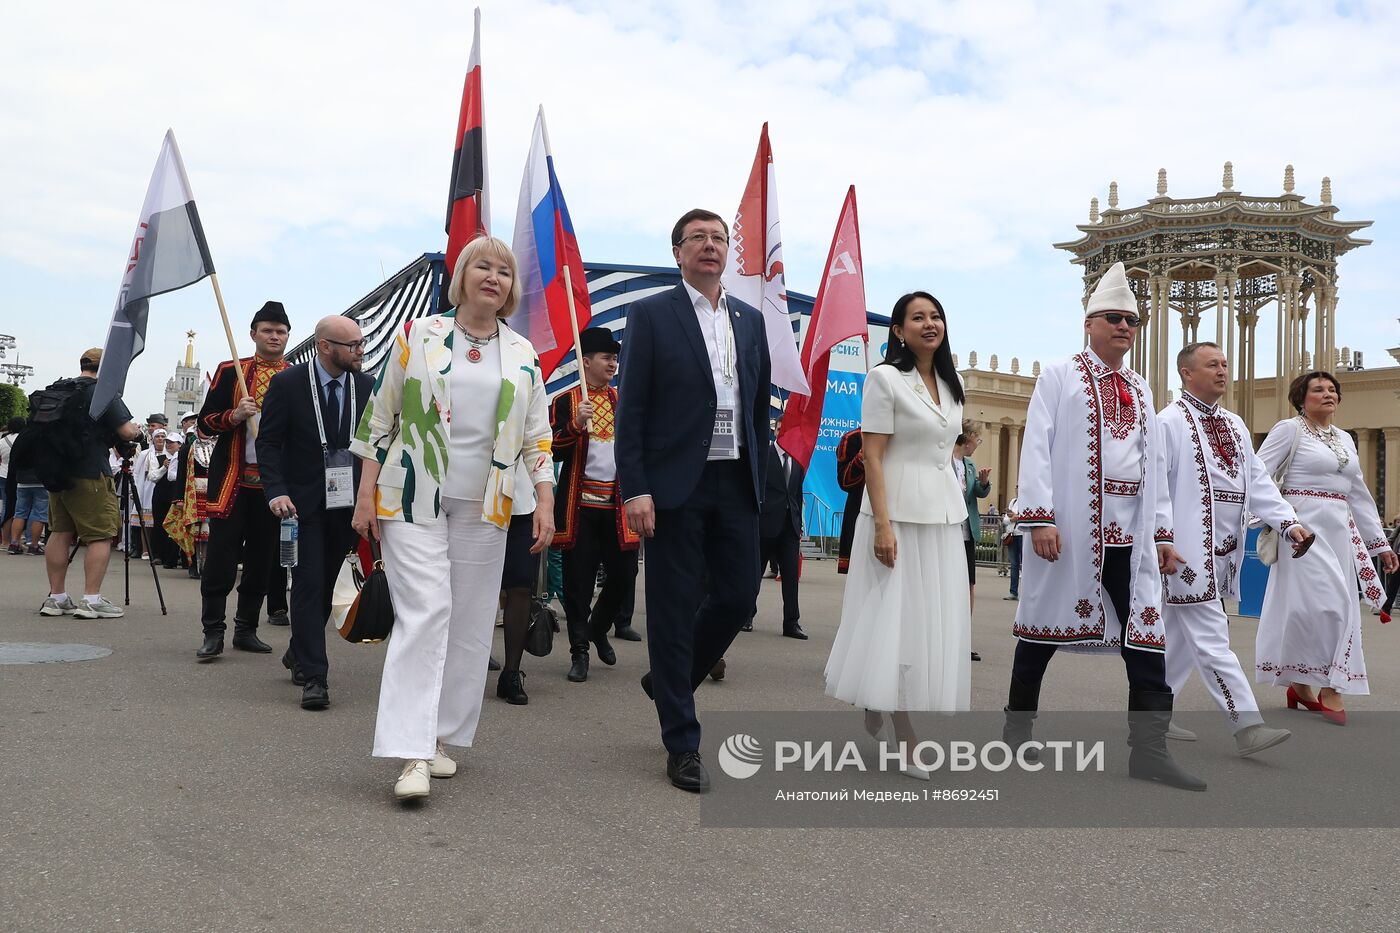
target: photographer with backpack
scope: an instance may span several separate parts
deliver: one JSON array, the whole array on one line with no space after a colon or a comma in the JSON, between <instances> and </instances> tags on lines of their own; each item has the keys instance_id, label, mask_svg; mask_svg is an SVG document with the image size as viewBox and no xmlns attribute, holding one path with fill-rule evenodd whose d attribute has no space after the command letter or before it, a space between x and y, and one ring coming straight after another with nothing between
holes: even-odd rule
<instances>
[{"instance_id":1,"label":"photographer with backpack","mask_svg":"<svg viewBox=\"0 0 1400 933\"><path fill-rule=\"evenodd\" d=\"M88 413L103 350L92 347L80 357L80 375L75 379L62 379L30 396L30 422L15 445L15 465L31 467L49 493L49 546L45 555L50 591L39 611L44 616L72 615L85 619L122 617L124 610L101 597L100 590L111 557L112 541L121 528L109 451L115 444L127 458L136 451L131 443L140 436L140 429L119 396L113 399L99 419L93 419ZM75 601L66 592L67 565L75 540L85 544L83 600Z\"/></svg>"}]
</instances>

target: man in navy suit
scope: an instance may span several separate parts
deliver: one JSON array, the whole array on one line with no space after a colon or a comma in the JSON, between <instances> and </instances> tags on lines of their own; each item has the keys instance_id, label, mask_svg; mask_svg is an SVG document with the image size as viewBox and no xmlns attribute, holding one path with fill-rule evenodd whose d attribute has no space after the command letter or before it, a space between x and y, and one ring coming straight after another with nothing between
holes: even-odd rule
<instances>
[{"instance_id":1,"label":"man in navy suit","mask_svg":"<svg viewBox=\"0 0 1400 933\"><path fill-rule=\"evenodd\" d=\"M692 693L716 665L754 608L758 584L758 528L769 445L770 360L762 316L756 309L725 294L720 281L726 262L729 229L717 214L697 208L683 215L672 230L672 250L683 281L670 291L633 302L628 309L615 452L627 523L645 539L647 627L651 669L641 683L657 707L670 782L685 791L708 790L709 778L699 753L700 731Z\"/></svg>"},{"instance_id":2,"label":"man in navy suit","mask_svg":"<svg viewBox=\"0 0 1400 933\"><path fill-rule=\"evenodd\" d=\"M256 449L269 508L278 521L294 515L299 522L298 561L292 572L290 608L291 641L282 663L292 671L293 682L303 687L301 707L313 711L329 706L325 626L330 613L333 587L347 554L355 545L358 537L350 526L360 461L348 453L348 444L373 389L373 378L360 372L365 346L358 323L341 315L323 318L316 327L316 354L310 363L290 367L272 378L264 402Z\"/></svg>"},{"instance_id":3,"label":"man in navy suit","mask_svg":"<svg viewBox=\"0 0 1400 933\"><path fill-rule=\"evenodd\" d=\"M803 525L803 487L806 475L802 465L774 443L769 444L765 491L760 520L760 549L759 574L773 560L780 572L783 607L783 636L805 641L809 637L801 627L798 594L798 583L800 575L800 542ZM751 620L744 625L743 631L753 631ZM781 424L781 415L774 428L775 436Z\"/></svg>"}]
</instances>

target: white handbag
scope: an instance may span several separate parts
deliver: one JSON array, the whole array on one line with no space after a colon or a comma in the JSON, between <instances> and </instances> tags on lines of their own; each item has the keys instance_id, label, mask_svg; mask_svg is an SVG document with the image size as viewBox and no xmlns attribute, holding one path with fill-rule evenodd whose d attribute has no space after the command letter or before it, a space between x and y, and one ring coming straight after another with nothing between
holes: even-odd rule
<instances>
[{"instance_id":1,"label":"white handbag","mask_svg":"<svg viewBox=\"0 0 1400 933\"><path fill-rule=\"evenodd\" d=\"M1265 526L1259 533L1256 544L1256 552L1260 562L1267 566L1271 566L1277 562L1280 539L1280 532L1276 528ZM1301 426L1295 419L1295 435L1288 455L1275 471L1272 478L1276 486L1282 488L1283 479L1297 450L1301 434Z\"/></svg>"}]
</instances>

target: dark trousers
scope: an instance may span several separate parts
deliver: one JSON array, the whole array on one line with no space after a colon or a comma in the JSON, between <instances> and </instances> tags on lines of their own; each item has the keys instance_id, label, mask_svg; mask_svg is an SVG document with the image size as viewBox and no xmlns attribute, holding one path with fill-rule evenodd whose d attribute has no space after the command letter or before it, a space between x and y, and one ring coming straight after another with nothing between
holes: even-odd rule
<instances>
[{"instance_id":1,"label":"dark trousers","mask_svg":"<svg viewBox=\"0 0 1400 933\"><path fill-rule=\"evenodd\" d=\"M788 623L800 621L798 597L800 542L796 531L790 525L785 525L782 531L776 538L760 538L758 572L760 579L769 561L775 562L779 572L783 603L783 622ZM755 605L754 616L758 613Z\"/></svg>"},{"instance_id":2,"label":"dark trousers","mask_svg":"<svg viewBox=\"0 0 1400 933\"><path fill-rule=\"evenodd\" d=\"M638 550L623 551L618 542L616 510L580 507L577 512L578 531L573 546L563 551L563 587L562 602L565 610L571 654L588 654L589 643L606 634L618 616L629 593L634 592L638 563ZM597 572L601 565L607 578L596 602L590 609Z\"/></svg>"},{"instance_id":3,"label":"dark trousers","mask_svg":"<svg viewBox=\"0 0 1400 933\"><path fill-rule=\"evenodd\" d=\"M700 728L695 712L693 693L726 651L753 610L758 584L758 513L747 459L733 461L709 461L696 488L683 507L657 510L655 535L647 544L646 577L647 633L653 692L665 747L672 753L699 750Z\"/></svg>"},{"instance_id":4,"label":"dark trousers","mask_svg":"<svg viewBox=\"0 0 1400 933\"><path fill-rule=\"evenodd\" d=\"M257 629L272 564L277 562L278 520L268 509L263 490L256 487L242 487L238 492L227 518L210 518L210 531L201 583L203 629L207 634L222 634L225 630L226 601L233 588L240 558L244 566L239 586L235 622L238 629Z\"/></svg>"},{"instance_id":5,"label":"dark trousers","mask_svg":"<svg viewBox=\"0 0 1400 933\"><path fill-rule=\"evenodd\" d=\"M631 627L635 609L635 585L626 590L614 624L618 628ZM640 549L636 553L640 560Z\"/></svg>"},{"instance_id":6,"label":"dark trousers","mask_svg":"<svg viewBox=\"0 0 1400 933\"><path fill-rule=\"evenodd\" d=\"M1132 547L1105 547L1101 580L1102 588L1111 601L1121 628L1125 626L1130 606ZM1172 693L1165 676L1165 657L1163 652L1129 648L1125 643L1120 652L1124 662L1129 685L1132 690L1165 693ZM1013 678L1029 687L1040 683L1057 646L1020 640L1017 644L1013 664Z\"/></svg>"},{"instance_id":7,"label":"dark trousers","mask_svg":"<svg viewBox=\"0 0 1400 933\"><path fill-rule=\"evenodd\" d=\"M1018 598L1020 577L1022 565L1022 549L1023 543L1021 534L1013 534L1007 547L1008 551L1010 580L1010 595Z\"/></svg>"},{"instance_id":8,"label":"dark trousers","mask_svg":"<svg viewBox=\"0 0 1400 933\"><path fill-rule=\"evenodd\" d=\"M1390 614L1393 608L1397 593L1397 589L1400 589L1400 571L1389 575L1385 588L1385 599L1381 608L1385 613Z\"/></svg>"},{"instance_id":9,"label":"dark trousers","mask_svg":"<svg viewBox=\"0 0 1400 933\"><path fill-rule=\"evenodd\" d=\"M291 650L297 667L309 678L326 678L328 671L325 628L330 614L333 589L347 553L354 547L358 537L350 525L351 509L335 509L299 522L298 563L291 571L291 600L290 604ZM272 596L269 592L269 606L271 610Z\"/></svg>"},{"instance_id":10,"label":"dark trousers","mask_svg":"<svg viewBox=\"0 0 1400 933\"><path fill-rule=\"evenodd\" d=\"M174 567L177 561L176 546L165 531L163 526L172 503L166 499L155 499L152 504L153 522L150 534L151 559L158 561L166 567Z\"/></svg>"},{"instance_id":11,"label":"dark trousers","mask_svg":"<svg viewBox=\"0 0 1400 933\"><path fill-rule=\"evenodd\" d=\"M282 567L280 563L280 550L270 562L268 582L266 596L266 608L269 615L276 612L289 612L288 591L288 568ZM278 543L280 549L280 525L277 529ZM299 556L301 546L299 529Z\"/></svg>"}]
</instances>

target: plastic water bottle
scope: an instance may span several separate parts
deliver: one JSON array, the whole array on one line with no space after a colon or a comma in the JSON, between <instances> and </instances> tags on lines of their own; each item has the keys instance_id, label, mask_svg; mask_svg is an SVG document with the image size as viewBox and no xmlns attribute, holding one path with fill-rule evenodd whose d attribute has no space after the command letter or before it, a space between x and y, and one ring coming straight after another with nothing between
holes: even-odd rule
<instances>
[{"instance_id":1,"label":"plastic water bottle","mask_svg":"<svg viewBox=\"0 0 1400 933\"><path fill-rule=\"evenodd\" d=\"M286 516L280 523L280 565L285 568L295 567L298 562L298 547L299 527L297 518L293 516Z\"/></svg>"}]
</instances>

